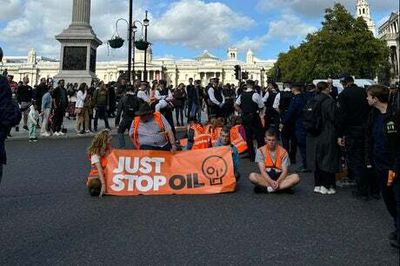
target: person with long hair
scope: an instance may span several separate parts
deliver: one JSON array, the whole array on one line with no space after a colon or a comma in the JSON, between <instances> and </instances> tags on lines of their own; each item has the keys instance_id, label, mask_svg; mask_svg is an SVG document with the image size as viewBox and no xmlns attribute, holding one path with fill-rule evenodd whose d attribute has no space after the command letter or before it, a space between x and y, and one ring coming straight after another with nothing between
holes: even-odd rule
<instances>
[{"instance_id":1,"label":"person with long hair","mask_svg":"<svg viewBox=\"0 0 400 266\"><path fill-rule=\"evenodd\" d=\"M315 135L307 133L306 142L306 150L307 164L310 170L314 171L314 192L322 194L336 194L336 178L335 174L339 171L340 162L339 158L339 147L337 144L337 132L335 126L336 102L330 95L330 89L328 83L324 82L319 82L317 85L315 99L320 105L321 124L320 128L321 130L319 134Z\"/></svg>"},{"instance_id":2,"label":"person with long hair","mask_svg":"<svg viewBox=\"0 0 400 266\"><path fill-rule=\"evenodd\" d=\"M85 110L84 105L87 94L88 87L86 83L81 83L78 90L76 98L75 109L75 113L77 116L76 123L76 127L75 129L77 134L84 134L83 125L85 122L85 129L88 129L89 125L89 113Z\"/></svg>"},{"instance_id":3,"label":"person with long hair","mask_svg":"<svg viewBox=\"0 0 400 266\"><path fill-rule=\"evenodd\" d=\"M89 175L87 179L87 185L89 192L90 196L97 196L102 197L106 190L106 186L105 179L104 170L107 165L107 156L111 151L112 147L111 143L112 137L108 129L104 129L96 135L92 141L91 145L88 147L87 154L90 160L91 165L91 169Z\"/></svg>"}]
</instances>

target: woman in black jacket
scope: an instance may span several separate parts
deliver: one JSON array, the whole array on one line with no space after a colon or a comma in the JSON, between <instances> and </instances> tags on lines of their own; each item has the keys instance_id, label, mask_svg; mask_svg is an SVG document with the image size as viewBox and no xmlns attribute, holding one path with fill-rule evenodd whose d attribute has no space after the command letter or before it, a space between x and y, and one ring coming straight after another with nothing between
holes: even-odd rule
<instances>
[{"instance_id":1,"label":"woman in black jacket","mask_svg":"<svg viewBox=\"0 0 400 266\"><path fill-rule=\"evenodd\" d=\"M334 100L330 95L330 88L326 82L319 82L317 85L316 93L314 97L316 101L320 102L320 106L322 122L320 134L316 135L307 134L306 141L306 152L308 168L314 171L315 185L314 192L324 194L336 194L336 182L335 175L339 170L340 163L339 158L339 147L337 144L337 135L335 125L336 104Z\"/></svg>"}]
</instances>

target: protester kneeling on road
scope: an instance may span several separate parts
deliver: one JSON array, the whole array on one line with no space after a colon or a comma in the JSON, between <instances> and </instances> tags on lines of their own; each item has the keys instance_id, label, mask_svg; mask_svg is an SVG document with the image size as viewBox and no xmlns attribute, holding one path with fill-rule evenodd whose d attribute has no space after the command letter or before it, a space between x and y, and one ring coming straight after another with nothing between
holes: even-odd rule
<instances>
[{"instance_id":1,"label":"protester kneeling on road","mask_svg":"<svg viewBox=\"0 0 400 266\"><path fill-rule=\"evenodd\" d=\"M259 193L272 192L285 190L288 192L293 192L289 190L300 182L299 174L288 174L288 167L290 163L289 157L287 151L277 143L277 134L275 130L270 129L265 132L265 140L266 144L257 150L255 160L259 167L260 173L250 173L249 180L255 185L254 192Z\"/></svg>"},{"instance_id":2,"label":"protester kneeling on road","mask_svg":"<svg viewBox=\"0 0 400 266\"><path fill-rule=\"evenodd\" d=\"M192 150L205 149L211 147L211 135L206 133L201 123L198 122L196 117L192 116L187 120L189 120L189 124L187 130L187 140L186 150Z\"/></svg>"},{"instance_id":3,"label":"protester kneeling on road","mask_svg":"<svg viewBox=\"0 0 400 266\"><path fill-rule=\"evenodd\" d=\"M154 112L148 103L143 103L140 107L135 118L132 123L129 133L135 148L141 150L164 150L173 152L177 150L177 145L175 142L175 138L170 124L162 114L158 112Z\"/></svg>"},{"instance_id":4,"label":"protester kneeling on road","mask_svg":"<svg viewBox=\"0 0 400 266\"><path fill-rule=\"evenodd\" d=\"M104 170L107 165L107 156L110 152L112 148L111 143L112 137L109 130L105 129L99 133L95 136L91 144L88 149L88 156L90 160L91 164L91 169L89 175L87 179L87 185L89 192L91 196L97 196L101 197L105 192L106 186L105 181Z\"/></svg>"},{"instance_id":5,"label":"protester kneeling on road","mask_svg":"<svg viewBox=\"0 0 400 266\"><path fill-rule=\"evenodd\" d=\"M230 132L230 128L226 126L224 126L221 130L220 135L215 145L215 147L226 146L230 146L232 152L232 156L234 169L234 174L237 182L238 179L239 181L240 175L239 171L240 165L240 156L238 150L231 142Z\"/></svg>"}]
</instances>

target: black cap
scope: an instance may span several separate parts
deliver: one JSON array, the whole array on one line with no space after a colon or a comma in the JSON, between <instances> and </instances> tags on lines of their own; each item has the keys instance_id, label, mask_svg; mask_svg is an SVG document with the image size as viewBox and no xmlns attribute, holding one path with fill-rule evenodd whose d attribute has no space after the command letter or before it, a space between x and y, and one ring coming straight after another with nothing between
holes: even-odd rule
<instances>
[{"instance_id":1,"label":"black cap","mask_svg":"<svg viewBox=\"0 0 400 266\"><path fill-rule=\"evenodd\" d=\"M346 83L350 82L354 82L354 80L352 76L348 75L345 75L340 78L340 82L346 82Z\"/></svg>"}]
</instances>

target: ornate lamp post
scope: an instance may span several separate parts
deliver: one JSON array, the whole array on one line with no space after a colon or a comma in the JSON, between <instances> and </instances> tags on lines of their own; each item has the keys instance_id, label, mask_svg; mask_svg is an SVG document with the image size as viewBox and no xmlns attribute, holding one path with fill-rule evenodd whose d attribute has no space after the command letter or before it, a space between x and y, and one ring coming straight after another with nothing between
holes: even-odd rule
<instances>
[{"instance_id":1,"label":"ornate lamp post","mask_svg":"<svg viewBox=\"0 0 400 266\"><path fill-rule=\"evenodd\" d=\"M147 44L147 28L149 25L149 19L147 17L148 12L146 9L145 14L145 19L143 20L143 24L145 31L145 41ZM147 48L149 47L146 47L145 51L144 49L144 80L147 81Z\"/></svg>"}]
</instances>

